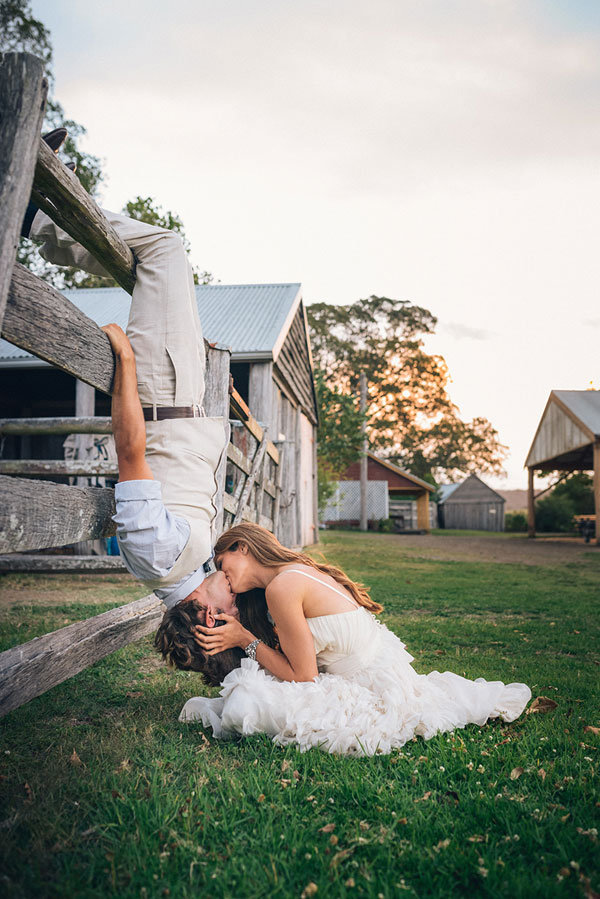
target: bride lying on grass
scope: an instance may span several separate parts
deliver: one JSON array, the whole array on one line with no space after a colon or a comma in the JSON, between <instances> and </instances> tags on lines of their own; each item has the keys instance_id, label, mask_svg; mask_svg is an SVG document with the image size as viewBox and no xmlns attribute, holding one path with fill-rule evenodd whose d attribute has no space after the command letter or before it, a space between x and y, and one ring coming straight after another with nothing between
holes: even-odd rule
<instances>
[{"instance_id":1,"label":"bride lying on grass","mask_svg":"<svg viewBox=\"0 0 600 899\"><path fill-rule=\"evenodd\" d=\"M286 549L263 527L244 523L222 534L215 547L216 564L225 574L235 595L239 616L223 615L181 603L167 615L156 636L156 646L173 665L203 672L209 683L217 683L224 676L219 698L194 697L186 702L179 719L183 721L199 720L219 737L264 732L281 744L297 744L302 751L316 746L333 753L360 755L388 753L417 735L426 738L473 723L483 726L489 718L500 716L509 723L520 716L532 695L529 687L521 683L488 682L482 678L472 681L451 672L419 674L412 667L413 658L399 638L375 617L383 610L363 586L350 580L339 568L314 562L309 556ZM267 618L267 609L276 627L275 634Z\"/></svg>"}]
</instances>

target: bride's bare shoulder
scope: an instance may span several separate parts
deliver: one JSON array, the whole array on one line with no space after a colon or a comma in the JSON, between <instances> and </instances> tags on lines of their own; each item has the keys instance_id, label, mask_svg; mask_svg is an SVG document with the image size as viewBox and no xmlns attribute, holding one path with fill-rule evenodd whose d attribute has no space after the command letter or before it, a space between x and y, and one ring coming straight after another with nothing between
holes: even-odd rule
<instances>
[{"instance_id":1,"label":"bride's bare shoulder","mask_svg":"<svg viewBox=\"0 0 600 899\"><path fill-rule=\"evenodd\" d=\"M306 573L309 573L309 566L294 565L283 568L275 575L267 586L265 591L267 598L271 596L297 594L307 588Z\"/></svg>"}]
</instances>

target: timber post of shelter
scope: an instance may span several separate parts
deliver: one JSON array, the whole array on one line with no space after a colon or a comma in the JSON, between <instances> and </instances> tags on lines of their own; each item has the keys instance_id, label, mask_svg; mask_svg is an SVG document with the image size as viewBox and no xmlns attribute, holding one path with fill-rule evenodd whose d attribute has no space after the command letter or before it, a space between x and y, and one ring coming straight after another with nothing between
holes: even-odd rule
<instances>
[{"instance_id":1,"label":"timber post of shelter","mask_svg":"<svg viewBox=\"0 0 600 899\"><path fill-rule=\"evenodd\" d=\"M115 360L106 334L64 296L15 261L19 232L31 191L37 205L92 254L129 294L135 285L135 259L91 197L40 138L47 84L43 76L43 62L28 54L11 53L0 56L0 100L4 114L0 148L0 334L10 342L104 393L112 393ZM0 553L23 553L114 535L114 491L108 488L73 486L31 478L70 474L83 477L98 473L98 463L94 468L79 462L69 465L63 460L17 460L0 471ZM137 601L77 623L0 653L0 715L3 715L83 670L94 662L155 630L165 609L153 593ZM217 528L223 527L225 514L238 515L238 506L225 491L227 463L237 466L242 519L257 521L272 529L279 505L279 452L247 409L242 409L231 400L235 417L260 448L269 465L249 459L230 442L217 472ZM81 418L0 420L0 434L90 434L110 431L109 419ZM229 417L230 350L206 343L207 359L205 406L208 415ZM253 481L247 490L244 482L254 471ZM270 516L263 511L268 503L273 507ZM110 462L104 472L116 473Z\"/></svg>"}]
</instances>

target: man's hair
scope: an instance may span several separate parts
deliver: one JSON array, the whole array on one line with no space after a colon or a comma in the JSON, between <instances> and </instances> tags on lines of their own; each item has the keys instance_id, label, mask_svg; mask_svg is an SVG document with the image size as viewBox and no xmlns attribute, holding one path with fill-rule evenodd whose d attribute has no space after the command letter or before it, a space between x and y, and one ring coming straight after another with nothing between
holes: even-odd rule
<instances>
[{"instance_id":1,"label":"man's hair","mask_svg":"<svg viewBox=\"0 0 600 899\"><path fill-rule=\"evenodd\" d=\"M183 670L191 670L201 673L205 682L210 685L219 685L228 673L239 666L246 653L240 648L236 647L214 655L208 655L195 640L192 631L193 626L205 624L205 607L199 599L192 597L180 602L166 612L154 638L154 645L170 666ZM241 624L271 648L278 648L278 643L274 628L269 620L264 590L258 588L237 596L236 602Z\"/></svg>"}]
</instances>

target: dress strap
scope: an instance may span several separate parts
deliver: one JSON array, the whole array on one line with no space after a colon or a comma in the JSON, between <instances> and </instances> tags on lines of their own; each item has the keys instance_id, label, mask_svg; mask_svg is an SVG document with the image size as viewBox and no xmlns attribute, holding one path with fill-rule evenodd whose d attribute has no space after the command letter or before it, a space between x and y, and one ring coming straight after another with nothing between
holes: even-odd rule
<instances>
[{"instance_id":1,"label":"dress strap","mask_svg":"<svg viewBox=\"0 0 600 899\"><path fill-rule=\"evenodd\" d=\"M325 587L326 587L337 593L349 602L356 608L360 607L358 603L353 599L349 597L341 590L329 584L325 583L315 576L298 569L286 569L275 576L279 577L284 574L289 573L296 573L311 579Z\"/></svg>"}]
</instances>

